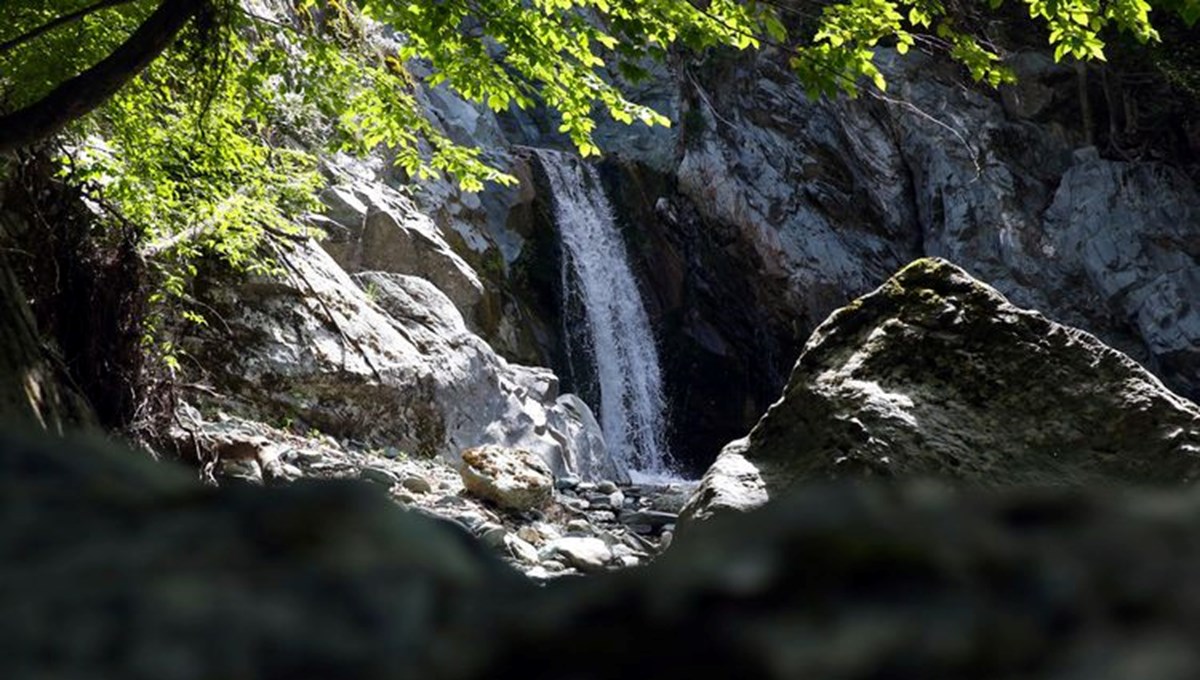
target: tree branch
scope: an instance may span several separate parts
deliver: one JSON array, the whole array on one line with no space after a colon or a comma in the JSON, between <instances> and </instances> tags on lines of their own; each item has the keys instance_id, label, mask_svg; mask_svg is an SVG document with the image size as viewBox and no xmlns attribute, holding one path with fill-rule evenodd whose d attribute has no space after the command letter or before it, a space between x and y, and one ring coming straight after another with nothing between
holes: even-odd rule
<instances>
[{"instance_id":1,"label":"tree branch","mask_svg":"<svg viewBox=\"0 0 1200 680\"><path fill-rule=\"evenodd\" d=\"M174 234L165 237L148 244L139 250L139 254L145 259L149 260L154 258L182 243L195 239L218 226L220 222L224 217L235 205L238 199L246 195L248 189L244 187L220 202L214 210L212 215L206 219Z\"/></svg>"},{"instance_id":2,"label":"tree branch","mask_svg":"<svg viewBox=\"0 0 1200 680\"><path fill-rule=\"evenodd\" d=\"M23 108L0 117L0 154L34 144L59 132L67 125L97 108L146 67L166 49L192 17L202 8L206 0L163 0L159 6L124 43L102 60L78 75L63 82L39 100Z\"/></svg>"},{"instance_id":3,"label":"tree branch","mask_svg":"<svg viewBox=\"0 0 1200 680\"><path fill-rule=\"evenodd\" d=\"M108 8L132 2L134 0L99 0L98 2L52 20L23 34L0 44L0 54L3 54L44 34L59 27Z\"/></svg>"}]
</instances>

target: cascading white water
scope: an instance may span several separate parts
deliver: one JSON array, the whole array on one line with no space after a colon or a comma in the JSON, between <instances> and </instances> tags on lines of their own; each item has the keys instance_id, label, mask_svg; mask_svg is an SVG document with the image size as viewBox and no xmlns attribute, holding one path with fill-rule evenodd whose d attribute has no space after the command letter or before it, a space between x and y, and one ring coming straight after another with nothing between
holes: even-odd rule
<instances>
[{"instance_id":1,"label":"cascading white water","mask_svg":"<svg viewBox=\"0 0 1200 680\"><path fill-rule=\"evenodd\" d=\"M599 391L601 425L609 452L637 478L649 480L673 477L665 444L665 404L657 349L643 302L630 268L624 243L615 224L611 207L593 167L563 152L540 150L536 151L548 178L554 201L556 221L562 238L563 298L578 292L587 328L567 328L568 351L588 348Z\"/></svg>"}]
</instances>

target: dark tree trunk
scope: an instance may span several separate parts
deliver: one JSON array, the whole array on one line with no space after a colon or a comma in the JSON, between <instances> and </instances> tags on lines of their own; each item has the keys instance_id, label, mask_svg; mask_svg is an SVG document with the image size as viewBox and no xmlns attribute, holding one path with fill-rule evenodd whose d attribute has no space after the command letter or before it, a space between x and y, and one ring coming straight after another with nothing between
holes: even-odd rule
<instances>
[{"instance_id":1,"label":"dark tree trunk","mask_svg":"<svg viewBox=\"0 0 1200 680\"><path fill-rule=\"evenodd\" d=\"M66 383L61 365L48 353L39 337L23 293L7 261L0 257L0 422L6 426L34 424L44 429L60 433L94 424L94 418L84 399Z\"/></svg>"},{"instance_id":2,"label":"dark tree trunk","mask_svg":"<svg viewBox=\"0 0 1200 680\"><path fill-rule=\"evenodd\" d=\"M0 154L35 144L59 132L68 124L97 108L146 67L168 47L187 23L203 7L205 0L163 0L159 6L126 41L101 61L74 77L64 81L42 98L23 108L0 117Z\"/></svg>"}]
</instances>

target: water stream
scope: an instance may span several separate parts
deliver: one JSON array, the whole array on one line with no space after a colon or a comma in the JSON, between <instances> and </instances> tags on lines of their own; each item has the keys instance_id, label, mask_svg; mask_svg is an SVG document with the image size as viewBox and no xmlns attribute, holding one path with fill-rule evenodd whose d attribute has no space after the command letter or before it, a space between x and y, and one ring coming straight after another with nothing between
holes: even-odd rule
<instances>
[{"instance_id":1,"label":"water stream","mask_svg":"<svg viewBox=\"0 0 1200 680\"><path fill-rule=\"evenodd\" d=\"M599 419L610 454L636 478L646 481L674 478L665 444L665 403L658 352L646 310L628 261L625 245L613 217L613 212L594 168L575 157L558 151L540 150L536 152L548 177L554 200L554 211L562 243L562 274L564 299L577 294L583 314L577 321L564 313L568 351L584 354L598 387Z\"/></svg>"}]
</instances>

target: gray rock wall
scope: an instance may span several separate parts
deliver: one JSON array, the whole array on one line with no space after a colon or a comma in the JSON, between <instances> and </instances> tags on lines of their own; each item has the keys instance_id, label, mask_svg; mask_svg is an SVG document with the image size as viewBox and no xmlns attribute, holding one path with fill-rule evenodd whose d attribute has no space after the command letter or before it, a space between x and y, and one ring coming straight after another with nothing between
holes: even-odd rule
<instances>
[{"instance_id":1,"label":"gray rock wall","mask_svg":"<svg viewBox=\"0 0 1200 680\"><path fill-rule=\"evenodd\" d=\"M712 56L702 64L679 64L651 98L675 103L679 124L669 132L627 131L638 140L616 144L626 170L617 192L648 194L626 202L626 218L644 245L641 250L667 347L686 357L673 382L679 438L710 429L713 413L726 430L748 427L772 400L733 379L709 385L703 375L736 371L777 393L804 340L829 313L883 282L895 269L919 256L942 256L963 266L1017 303L1089 331L1135 358L1192 400L1200 394L1199 284L1200 199L1195 182L1177 166L1103 158L1082 141L1073 73L1032 52L1015 60L1021 83L996 93L970 84L954 66L914 52L902 59L880 50L891 87L886 96L813 102L771 52L754 57ZM692 439L695 457L712 456L718 443ZM675 162L663 168L663 133L674 139ZM687 416L687 404L711 404L705 418Z\"/></svg>"},{"instance_id":2,"label":"gray rock wall","mask_svg":"<svg viewBox=\"0 0 1200 680\"><path fill-rule=\"evenodd\" d=\"M625 474L609 460L597 425L584 404L558 394L558 378L548 369L511 365L468 329L453 301L425 278L385 272L365 272L351 277L317 244L307 240L277 252L283 276L258 278L241 285L214 286L207 302L218 320L189 339L185 347L202 369L203 378L238 399L250 415L270 422L299 420L323 432L367 446L393 447L422 456L439 456L452 463L466 447L490 443L527 449L541 455L557 475L575 474L624 480ZM235 401L218 407L235 408Z\"/></svg>"},{"instance_id":3,"label":"gray rock wall","mask_svg":"<svg viewBox=\"0 0 1200 680\"><path fill-rule=\"evenodd\" d=\"M605 175L660 337L670 395L676 456L702 469L722 443L748 430L777 395L805 339L829 313L876 286L900 266L920 256L941 256L963 265L1017 303L1089 331L1138 360L1187 397L1200 395L1200 265L1200 199L1193 179L1173 165L1118 160L1085 146L1074 72L1033 51L1014 57L1020 83L997 92L972 85L953 64L914 51L902 59L885 49L879 51L891 85L887 96L812 102L772 50L751 57L719 53L652 66L650 80L631 86L636 99L655 105L677 121L670 129L602 123L596 135L609 152ZM495 114L437 86L418 93L433 121L455 140L482 147L485 157L523 180L521 186L469 194L444 181L427 183L406 196L385 158L330 195L330 250L349 268L423 275L451 297L471 329L509 359L565 369L553 278L538 274L552 256L554 232L543 214L550 201L518 146L567 146L549 113L540 111Z\"/></svg>"}]
</instances>

